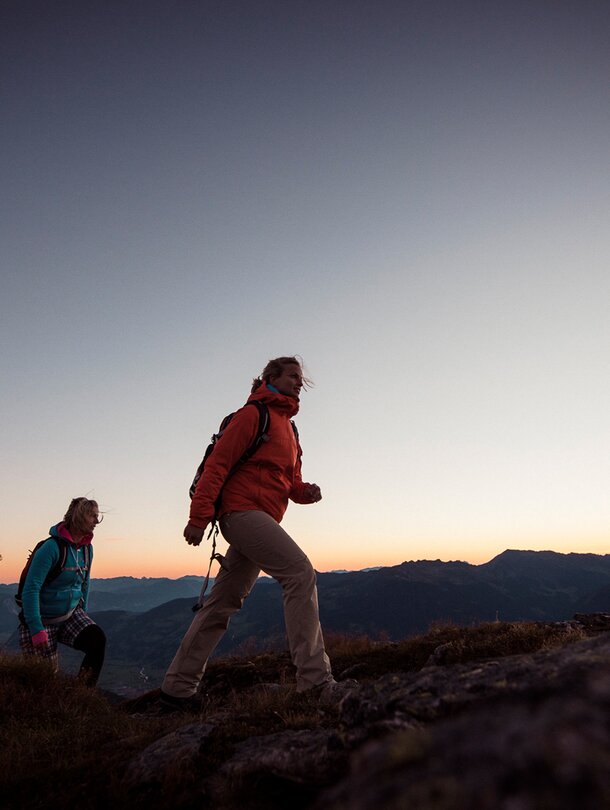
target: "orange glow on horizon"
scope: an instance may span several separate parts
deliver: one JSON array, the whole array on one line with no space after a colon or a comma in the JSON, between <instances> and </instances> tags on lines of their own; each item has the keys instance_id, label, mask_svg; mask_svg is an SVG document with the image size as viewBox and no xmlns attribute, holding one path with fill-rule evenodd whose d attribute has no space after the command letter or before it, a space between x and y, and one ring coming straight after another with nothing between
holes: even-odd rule
<instances>
[{"instance_id":1,"label":"orange glow on horizon","mask_svg":"<svg viewBox=\"0 0 610 810\"><path fill-rule=\"evenodd\" d=\"M368 568L397 566L404 562L416 560L439 560L447 562L460 560L475 565L480 565L488 562L508 548L516 550L552 551L563 554L572 553L608 554L608 543L605 538L578 549L579 544L560 541L534 544L525 542L508 544L496 548L478 549L471 553L453 554L442 553L439 544L439 553L435 554L432 548L428 554L416 553L415 549L410 553L403 550L391 556L387 554L373 557L373 552L352 555L348 559L329 554L310 555L316 570L321 573L337 570L357 571ZM191 564L168 564L164 561L157 559L125 565L125 561L109 562L101 560L94 562L93 578L110 578L123 576L177 579L184 576L205 576L209 563L209 555L206 548L205 554L194 558ZM211 576L215 576L218 570L218 563L213 563Z\"/></svg>"},{"instance_id":2,"label":"orange glow on horizon","mask_svg":"<svg viewBox=\"0 0 610 810\"><path fill-rule=\"evenodd\" d=\"M406 542L383 547L361 547L344 556L338 548L316 548L306 542L302 544L318 573L339 570L356 571L368 568L395 566L413 560L439 560L446 562L459 560L474 565L484 564L508 549L518 550L551 551L562 554L573 553L604 555L610 553L610 543L605 535L585 539L572 537L538 538L533 537L511 541L482 542L469 544L468 549L457 542ZM149 556L142 557L141 548L123 538L114 538L96 543L92 574L94 580L119 577L179 579L184 576L205 576L209 563L210 546L206 545L196 549L178 543L168 555L164 547L163 554L151 548ZM0 583L11 584L18 581L26 555L5 554L0 566ZM217 574L218 564L212 565L212 576ZM226 547L224 541L218 550L225 554Z\"/></svg>"}]
</instances>

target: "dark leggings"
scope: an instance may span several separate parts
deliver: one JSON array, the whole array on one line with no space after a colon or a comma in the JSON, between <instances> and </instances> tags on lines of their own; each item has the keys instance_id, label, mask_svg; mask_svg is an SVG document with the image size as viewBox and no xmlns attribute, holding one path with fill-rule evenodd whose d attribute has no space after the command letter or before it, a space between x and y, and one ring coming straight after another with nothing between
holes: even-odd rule
<instances>
[{"instance_id":1,"label":"dark leggings","mask_svg":"<svg viewBox=\"0 0 610 810\"><path fill-rule=\"evenodd\" d=\"M73 647L78 650L85 652L79 673L79 678L81 678L89 685L93 686L97 683L104 661L106 642L106 637L102 629L95 623L84 628L78 635L74 641Z\"/></svg>"}]
</instances>

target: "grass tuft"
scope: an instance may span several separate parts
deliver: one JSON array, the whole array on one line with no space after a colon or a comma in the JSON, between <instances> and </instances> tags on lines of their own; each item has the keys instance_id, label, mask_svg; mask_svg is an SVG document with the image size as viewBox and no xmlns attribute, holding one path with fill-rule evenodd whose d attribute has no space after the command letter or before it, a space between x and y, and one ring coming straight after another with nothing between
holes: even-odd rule
<instances>
[{"instance_id":1,"label":"grass tuft","mask_svg":"<svg viewBox=\"0 0 610 810\"><path fill-rule=\"evenodd\" d=\"M116 788L126 762L155 739L181 724L175 718L143 723L117 711L104 697L75 679L55 672L48 663L38 659L1 655L0 660L0 715L3 719L0 729L0 766L3 806L31 808L55 806L95 807L104 802Z\"/></svg>"}]
</instances>

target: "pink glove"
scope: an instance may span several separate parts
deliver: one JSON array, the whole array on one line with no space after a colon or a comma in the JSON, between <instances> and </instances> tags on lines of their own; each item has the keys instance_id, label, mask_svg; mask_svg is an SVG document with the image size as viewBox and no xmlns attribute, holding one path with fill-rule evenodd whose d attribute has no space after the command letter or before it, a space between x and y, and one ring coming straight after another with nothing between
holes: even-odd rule
<instances>
[{"instance_id":1,"label":"pink glove","mask_svg":"<svg viewBox=\"0 0 610 810\"><path fill-rule=\"evenodd\" d=\"M48 644L49 639L47 630L43 629L37 633L32 636L32 644L36 647L44 644Z\"/></svg>"}]
</instances>

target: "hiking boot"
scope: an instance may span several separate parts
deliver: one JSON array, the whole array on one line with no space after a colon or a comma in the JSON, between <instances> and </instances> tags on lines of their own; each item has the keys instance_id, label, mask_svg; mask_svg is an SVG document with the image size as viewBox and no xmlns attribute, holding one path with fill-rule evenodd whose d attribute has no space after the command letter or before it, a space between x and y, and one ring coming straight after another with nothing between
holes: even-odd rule
<instances>
[{"instance_id":1,"label":"hiking boot","mask_svg":"<svg viewBox=\"0 0 610 810\"><path fill-rule=\"evenodd\" d=\"M161 690L159 700L159 707L162 714L183 713L200 714L203 707L203 701L201 697L197 695L183 698L171 696Z\"/></svg>"},{"instance_id":2,"label":"hiking boot","mask_svg":"<svg viewBox=\"0 0 610 810\"><path fill-rule=\"evenodd\" d=\"M332 679L317 686L309 690L312 695L318 697L319 704L323 707L329 707L339 705L343 699L355 689L359 685L357 681L353 679L346 679L342 681L337 681Z\"/></svg>"}]
</instances>

